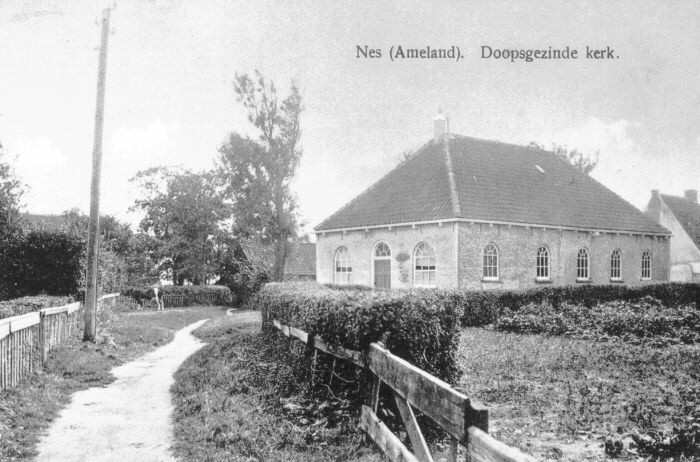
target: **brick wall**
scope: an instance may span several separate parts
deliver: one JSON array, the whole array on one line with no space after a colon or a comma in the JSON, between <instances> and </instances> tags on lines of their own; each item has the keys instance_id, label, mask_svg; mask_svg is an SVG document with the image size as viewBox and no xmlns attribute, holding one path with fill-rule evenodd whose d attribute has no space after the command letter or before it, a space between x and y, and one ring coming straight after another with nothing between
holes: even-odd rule
<instances>
[{"instance_id":1,"label":"brick wall","mask_svg":"<svg viewBox=\"0 0 700 462\"><path fill-rule=\"evenodd\" d=\"M597 234L564 230L548 230L515 226L459 223L459 279L461 287L472 289L512 289L533 287L545 284L561 285L576 284L576 259L579 249L585 246L589 251L591 284L610 284L610 259L613 249L619 248L622 252L621 265L622 282L629 285L637 285L649 282L641 280L641 255L646 248L652 252L652 281L667 281L669 273L669 241L655 238L604 233ZM499 249L499 282L482 282L482 251L491 242ZM543 245L549 249L551 282L536 282L536 250Z\"/></svg>"},{"instance_id":2,"label":"brick wall","mask_svg":"<svg viewBox=\"0 0 700 462\"><path fill-rule=\"evenodd\" d=\"M386 242L391 248L391 288L407 288L412 286L413 273L412 269L413 251L416 245L423 240L435 250L437 264L436 278L438 287L456 287L457 281L456 238L457 224L445 224L441 226L431 224L413 228L407 226L389 229L376 229L365 231L336 232L317 235L316 260L317 281L321 283L333 283L333 260L336 249L343 245L349 249L352 265L352 284L373 286L373 249L378 242ZM405 261L399 256L409 256Z\"/></svg>"}]
</instances>

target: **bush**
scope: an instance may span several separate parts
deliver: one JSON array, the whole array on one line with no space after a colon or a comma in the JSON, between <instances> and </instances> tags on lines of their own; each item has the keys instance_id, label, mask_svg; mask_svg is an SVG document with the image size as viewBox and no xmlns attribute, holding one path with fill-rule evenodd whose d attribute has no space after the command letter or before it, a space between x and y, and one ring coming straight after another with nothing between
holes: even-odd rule
<instances>
[{"instance_id":1,"label":"bush","mask_svg":"<svg viewBox=\"0 0 700 462\"><path fill-rule=\"evenodd\" d=\"M44 308L66 305L75 301L73 297L69 296L30 296L4 301L0 301L0 319L37 311Z\"/></svg>"},{"instance_id":2,"label":"bush","mask_svg":"<svg viewBox=\"0 0 700 462\"><path fill-rule=\"evenodd\" d=\"M0 245L0 256L3 262L3 268L0 272L0 298L15 298L30 295L46 294L51 295L75 295L78 291L81 273L80 259L84 251L84 243L81 239L62 232L46 231L33 231L27 234L3 241Z\"/></svg>"},{"instance_id":3,"label":"bush","mask_svg":"<svg viewBox=\"0 0 700 462\"><path fill-rule=\"evenodd\" d=\"M332 344L355 350L366 351L371 342L382 341L392 352L445 381L453 383L458 379L458 369L455 358L460 326L461 311L457 305L446 303L442 292L428 290L404 292L374 292L362 290L335 290L313 283L270 283L249 300L249 307L263 311L264 317L270 316L285 324L299 328Z\"/></svg>"},{"instance_id":4,"label":"bush","mask_svg":"<svg viewBox=\"0 0 700 462\"><path fill-rule=\"evenodd\" d=\"M617 301L604 303L591 307L581 305L565 303L557 309L549 303L529 304L515 312L508 310L496 321L495 328L499 330L517 333L606 337L618 337L629 340L652 339L661 346L671 343L700 343L700 315L694 303L689 305L671 308L665 307L659 300L647 296L636 302Z\"/></svg>"},{"instance_id":5,"label":"bush","mask_svg":"<svg viewBox=\"0 0 700 462\"><path fill-rule=\"evenodd\" d=\"M187 286L159 286L160 295L180 295L184 296L183 305L199 305L203 303L198 296L204 295L215 294L214 304L219 305L230 305L234 302L232 294L229 288L221 285L215 285L197 286L193 285ZM149 303L154 297L154 292L152 287L148 286L140 286L138 287L127 287L120 292L122 295L131 297L142 305Z\"/></svg>"},{"instance_id":6,"label":"bush","mask_svg":"<svg viewBox=\"0 0 700 462\"><path fill-rule=\"evenodd\" d=\"M661 283L633 287L622 285L585 285L537 288L519 291L455 291L448 295L451 302L462 306L464 314L462 320L464 326L481 326L496 322L504 312L512 313L525 306L547 304L556 310L566 304L573 304L592 307L602 303L616 301L635 302L647 297L652 297L667 307L677 307L693 304L700 300L700 283Z\"/></svg>"}]
</instances>

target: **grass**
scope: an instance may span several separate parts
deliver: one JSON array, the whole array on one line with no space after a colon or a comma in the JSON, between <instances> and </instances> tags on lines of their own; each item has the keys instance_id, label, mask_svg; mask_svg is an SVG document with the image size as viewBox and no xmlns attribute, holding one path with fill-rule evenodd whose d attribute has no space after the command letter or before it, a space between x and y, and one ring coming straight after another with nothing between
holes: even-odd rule
<instances>
[{"instance_id":1,"label":"grass","mask_svg":"<svg viewBox=\"0 0 700 462\"><path fill-rule=\"evenodd\" d=\"M463 331L458 354L460 364L464 371L461 384L471 396L482 401L490 410L490 433L506 443L520 448L544 460L605 460L604 440L611 435L629 443L633 434L669 431L700 408L700 345L675 345L659 348L644 344L634 345L619 341L601 342L560 337L501 333L481 328L468 328ZM634 443L631 452L622 454L635 459ZM696 451L687 460L700 456Z\"/></svg>"},{"instance_id":2,"label":"grass","mask_svg":"<svg viewBox=\"0 0 700 462\"><path fill-rule=\"evenodd\" d=\"M303 399L291 366L294 357L285 342L272 342L260 333L258 312L219 319L198 329L194 334L209 344L187 360L176 374L176 382L172 389L175 402L175 455L181 461L286 461L337 461L376 462L382 459L372 450L363 445L361 434L342 403L316 402Z\"/></svg>"},{"instance_id":3,"label":"grass","mask_svg":"<svg viewBox=\"0 0 700 462\"><path fill-rule=\"evenodd\" d=\"M7 462L32 458L36 455L35 448L41 434L68 402L73 392L90 387L106 385L115 379L109 372L112 368L137 357L170 341L175 331L200 319L222 317L225 309L218 307L196 307L192 308L168 310L164 312L124 312L106 311L100 314L97 343L82 342L78 335L65 344L51 352L45 369L30 376L21 384L13 389L0 392L0 460Z\"/></svg>"}]
</instances>

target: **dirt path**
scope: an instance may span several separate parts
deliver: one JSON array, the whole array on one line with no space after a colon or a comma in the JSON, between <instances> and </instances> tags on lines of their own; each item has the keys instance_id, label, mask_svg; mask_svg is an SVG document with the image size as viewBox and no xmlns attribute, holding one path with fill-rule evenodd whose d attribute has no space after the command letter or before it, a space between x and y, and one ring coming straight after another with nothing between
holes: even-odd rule
<instances>
[{"instance_id":1,"label":"dirt path","mask_svg":"<svg viewBox=\"0 0 700 462\"><path fill-rule=\"evenodd\" d=\"M149 462L173 461L169 448L171 444L173 431L171 418L173 409L169 390L174 381L173 375L183 361L203 346L202 342L190 334L207 320L202 319L178 331L170 343L136 360L115 368L112 372L118 379L106 387L92 388L75 393L69 406L63 410L39 444L37 461L72 462L76 461L105 462L109 461L122 462L138 461Z\"/></svg>"}]
</instances>

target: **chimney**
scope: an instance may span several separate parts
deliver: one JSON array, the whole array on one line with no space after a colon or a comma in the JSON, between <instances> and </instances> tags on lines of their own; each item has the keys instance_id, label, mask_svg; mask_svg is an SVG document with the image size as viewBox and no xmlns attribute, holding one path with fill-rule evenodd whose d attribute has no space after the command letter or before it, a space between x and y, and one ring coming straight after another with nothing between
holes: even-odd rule
<instances>
[{"instance_id":1,"label":"chimney","mask_svg":"<svg viewBox=\"0 0 700 462\"><path fill-rule=\"evenodd\" d=\"M653 189L652 188L651 193L652 198L658 198L659 194L659 190L657 189Z\"/></svg>"},{"instance_id":2,"label":"chimney","mask_svg":"<svg viewBox=\"0 0 700 462\"><path fill-rule=\"evenodd\" d=\"M433 118L434 126L434 140L441 140L443 136L449 133L449 121L447 117L443 114L441 110L438 110L438 114Z\"/></svg>"},{"instance_id":3,"label":"chimney","mask_svg":"<svg viewBox=\"0 0 700 462\"><path fill-rule=\"evenodd\" d=\"M687 200L694 203L698 203L698 191L694 189L689 189L684 191L684 195Z\"/></svg>"}]
</instances>

